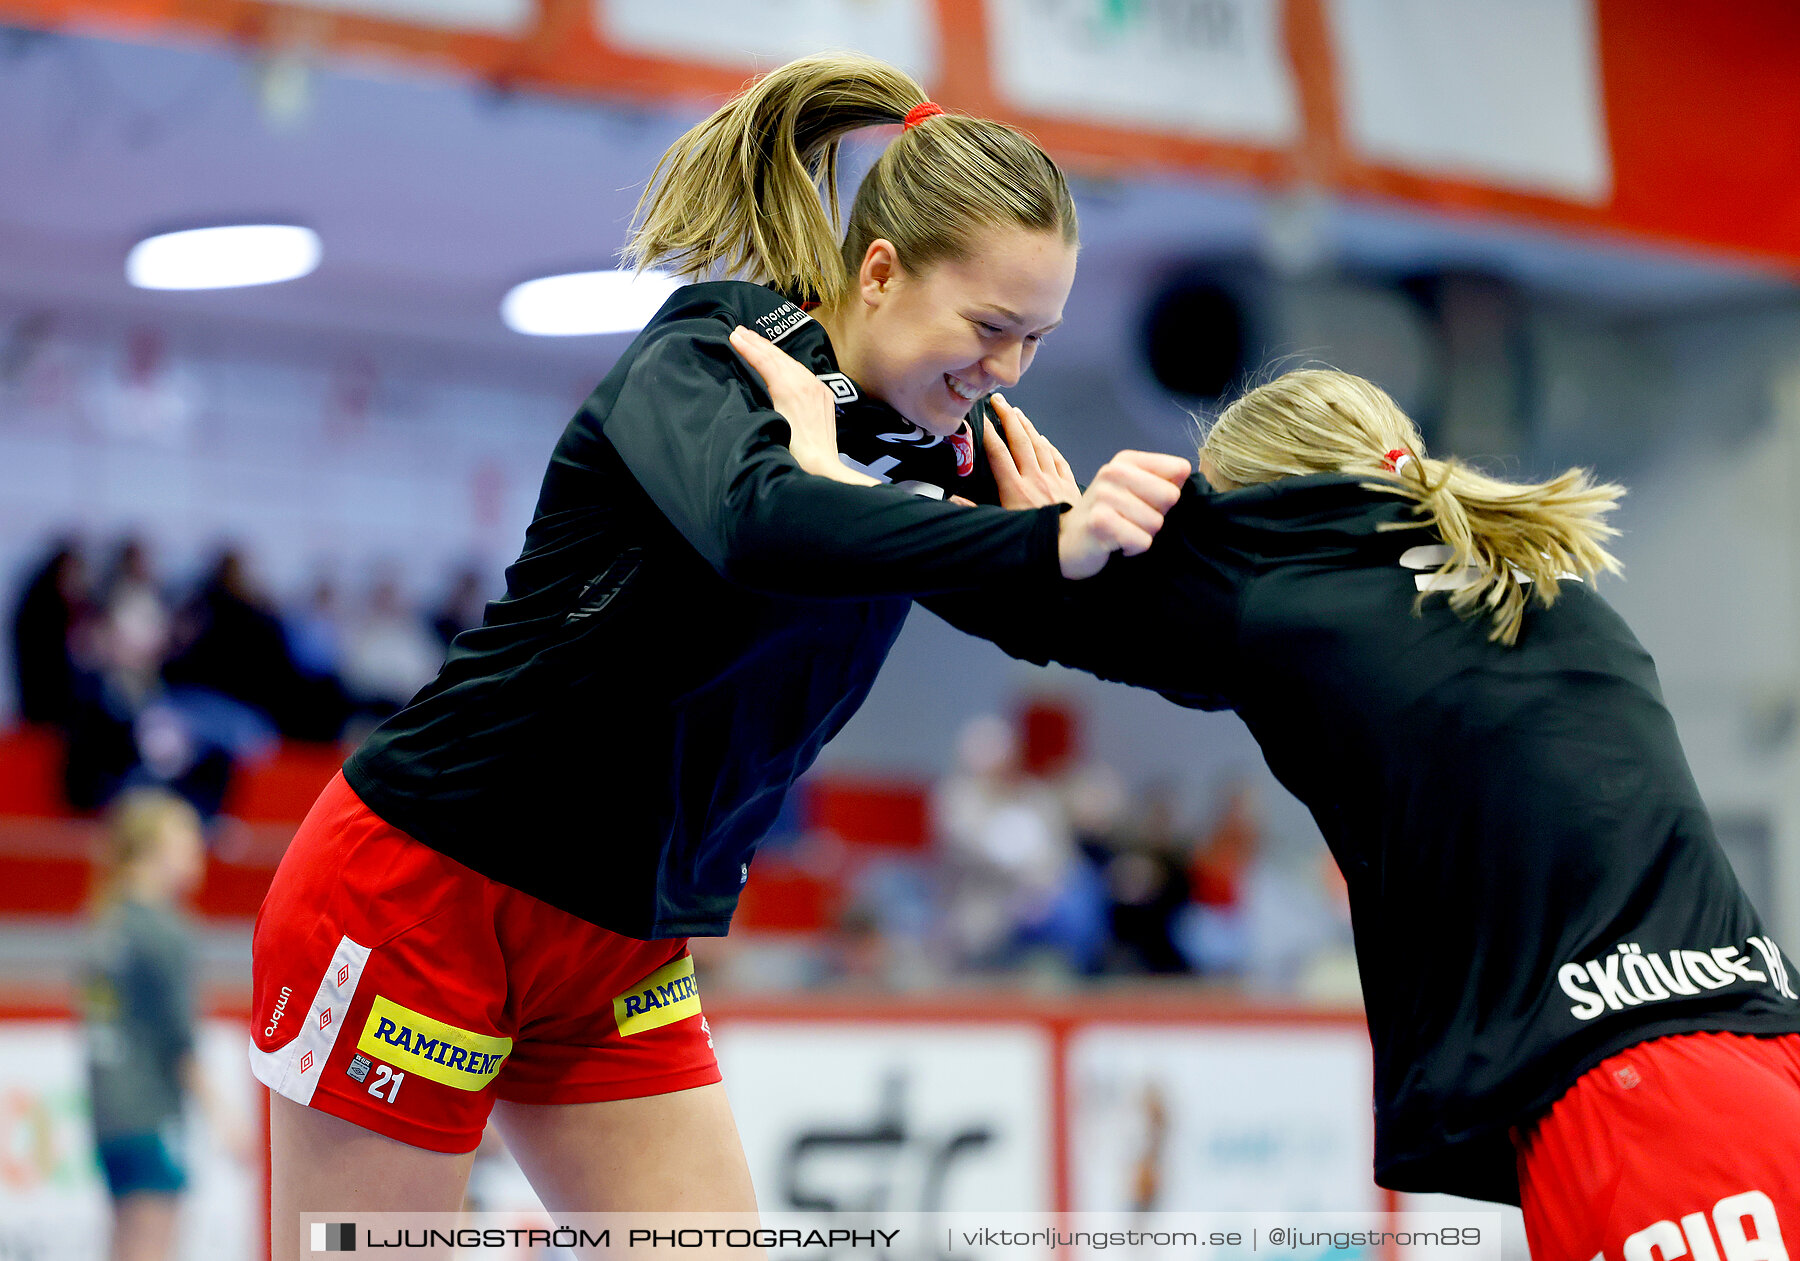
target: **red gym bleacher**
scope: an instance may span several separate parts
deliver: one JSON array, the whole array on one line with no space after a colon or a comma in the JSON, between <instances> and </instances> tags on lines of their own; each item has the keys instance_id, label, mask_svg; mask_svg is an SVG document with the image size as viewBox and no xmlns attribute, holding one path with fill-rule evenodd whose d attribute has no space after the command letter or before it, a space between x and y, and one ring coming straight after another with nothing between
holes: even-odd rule
<instances>
[{"instance_id":1,"label":"red gym bleacher","mask_svg":"<svg viewBox=\"0 0 1800 1261\"><path fill-rule=\"evenodd\" d=\"M733 929L772 933L805 933L829 929L839 921L849 881L861 864L876 858L921 855L928 843L928 791L923 784L835 776L814 778L799 787L798 816L803 833L831 838L829 856L821 862L818 846L771 850L758 860L756 879L747 885ZM53 917L78 913L87 898L94 821L71 810L61 798L63 739L52 727L19 726L0 733L0 915ZM223 920L253 918L285 846L321 788L337 770L344 754L337 746L284 742L274 757L240 768L222 812L232 821L218 837L193 907L202 918Z\"/></svg>"}]
</instances>

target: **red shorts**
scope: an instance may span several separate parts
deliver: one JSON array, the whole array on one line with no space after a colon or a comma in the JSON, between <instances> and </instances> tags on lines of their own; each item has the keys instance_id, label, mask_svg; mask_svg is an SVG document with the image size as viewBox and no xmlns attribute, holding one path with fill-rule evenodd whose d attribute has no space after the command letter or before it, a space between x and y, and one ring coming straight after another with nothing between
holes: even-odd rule
<instances>
[{"instance_id":1,"label":"red shorts","mask_svg":"<svg viewBox=\"0 0 1800 1261\"><path fill-rule=\"evenodd\" d=\"M251 1068L265 1085L286 1097L417 1147L458 1154L476 1148L495 1098L526 1103L579 1103L657 1095L721 1080L684 939L643 942L612 933L476 873L388 825L365 806L339 773L321 794L284 856L256 921Z\"/></svg>"},{"instance_id":2,"label":"red shorts","mask_svg":"<svg viewBox=\"0 0 1800 1261\"><path fill-rule=\"evenodd\" d=\"M1785 1261L1800 1257L1800 1034L1769 1038L1710 1032L1665 1037L1628 1048L1585 1073L1536 1124L1515 1133L1524 1218L1532 1261Z\"/></svg>"}]
</instances>

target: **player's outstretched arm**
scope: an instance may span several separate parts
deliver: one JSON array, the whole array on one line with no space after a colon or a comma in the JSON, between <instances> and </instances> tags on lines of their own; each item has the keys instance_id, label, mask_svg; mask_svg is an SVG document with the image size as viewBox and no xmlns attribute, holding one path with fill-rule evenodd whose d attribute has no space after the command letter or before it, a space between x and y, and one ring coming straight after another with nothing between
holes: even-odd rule
<instances>
[{"instance_id":1,"label":"player's outstretched arm","mask_svg":"<svg viewBox=\"0 0 1800 1261\"><path fill-rule=\"evenodd\" d=\"M1113 458L1058 523L1058 560L1065 578L1085 578L1099 572L1114 551L1130 555L1146 550L1191 472L1191 465L1179 457L1127 450ZM876 481L847 468L837 459L835 400L806 367L752 331L741 327L731 333L731 345L763 381L774 407L790 425L790 452L803 470L841 482L874 486ZM1001 415L1018 432L1019 452L995 461L996 469L1011 475L1015 497L1033 499L1019 508L1065 501L1077 489L1060 454L1015 409Z\"/></svg>"}]
</instances>

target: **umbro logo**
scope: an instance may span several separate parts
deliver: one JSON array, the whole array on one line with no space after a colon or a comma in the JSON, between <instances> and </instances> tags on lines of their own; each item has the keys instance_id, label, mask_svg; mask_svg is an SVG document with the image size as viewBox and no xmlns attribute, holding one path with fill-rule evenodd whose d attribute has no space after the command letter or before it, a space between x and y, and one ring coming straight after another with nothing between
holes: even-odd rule
<instances>
[{"instance_id":1,"label":"umbro logo","mask_svg":"<svg viewBox=\"0 0 1800 1261\"><path fill-rule=\"evenodd\" d=\"M838 405L854 402L859 398L859 394L853 382L846 376L838 371L833 373L816 374L818 379L829 387Z\"/></svg>"}]
</instances>

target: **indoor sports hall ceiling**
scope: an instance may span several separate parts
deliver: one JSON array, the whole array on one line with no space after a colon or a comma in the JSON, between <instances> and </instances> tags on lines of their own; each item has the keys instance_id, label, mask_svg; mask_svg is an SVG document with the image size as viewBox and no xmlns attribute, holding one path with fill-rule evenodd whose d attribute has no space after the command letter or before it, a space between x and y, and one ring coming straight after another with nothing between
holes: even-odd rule
<instances>
[{"instance_id":1,"label":"indoor sports hall ceiling","mask_svg":"<svg viewBox=\"0 0 1800 1261\"><path fill-rule=\"evenodd\" d=\"M516 282L549 272L611 265L640 186L662 149L695 115L665 106L629 108L496 93L449 80L371 66L260 65L247 54L0 29L0 314L9 324L40 311L68 324L148 324L214 345L374 350L481 371L591 374L614 356L622 338L529 339L506 330L496 314L501 295ZM1393 275L1445 268L1493 272L1531 289L1633 313L1760 301L1794 293L1791 281L1747 265L1538 229L1435 217L1388 207L1283 202L1241 185L1174 178L1079 183L1085 254L1064 342L1073 353L1113 354L1160 276L1198 260L1225 258ZM299 222L323 235L325 260L314 274L286 285L195 293L144 293L126 285L122 263L133 242L153 230L256 219Z\"/></svg>"}]
</instances>

